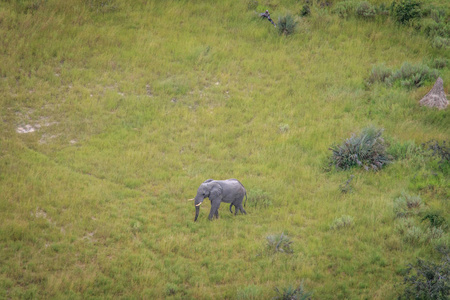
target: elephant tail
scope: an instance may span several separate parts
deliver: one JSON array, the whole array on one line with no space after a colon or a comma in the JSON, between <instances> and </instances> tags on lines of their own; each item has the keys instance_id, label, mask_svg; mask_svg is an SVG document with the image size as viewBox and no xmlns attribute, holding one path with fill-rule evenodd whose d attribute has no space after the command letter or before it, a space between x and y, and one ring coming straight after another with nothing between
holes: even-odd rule
<instances>
[{"instance_id":1,"label":"elephant tail","mask_svg":"<svg viewBox=\"0 0 450 300\"><path fill-rule=\"evenodd\" d=\"M244 203L244 208L246 206L247 198L247 194L245 190L245 195L246 199Z\"/></svg>"},{"instance_id":2,"label":"elephant tail","mask_svg":"<svg viewBox=\"0 0 450 300\"><path fill-rule=\"evenodd\" d=\"M232 208L233 204L230 204L230 208L229 206L230 213L233 213ZM236 211L236 208L235 209Z\"/></svg>"}]
</instances>

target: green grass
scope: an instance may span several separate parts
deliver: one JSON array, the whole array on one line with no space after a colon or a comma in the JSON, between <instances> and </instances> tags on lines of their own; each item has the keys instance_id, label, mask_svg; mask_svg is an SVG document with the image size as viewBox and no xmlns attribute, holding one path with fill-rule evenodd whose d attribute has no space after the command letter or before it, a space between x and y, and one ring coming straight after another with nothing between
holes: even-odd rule
<instances>
[{"instance_id":1,"label":"green grass","mask_svg":"<svg viewBox=\"0 0 450 300\"><path fill-rule=\"evenodd\" d=\"M360 170L328 171L329 147L372 125L386 130L383 134L392 146L417 145L433 139L441 141L450 139L448 111L429 110L417 104L433 85L412 89L366 84L373 66L382 64L391 69L399 69L405 61L415 65L436 58L450 59L449 51L432 48L429 39L410 28L398 26L387 17L369 21L356 18L343 19L314 4L310 17L300 19L295 34L281 37L269 22L260 20L244 1L55 1L22 0L0 2L0 236L0 298L34 298L265 299L276 296L275 288L303 285L317 299L389 299L397 296L403 268L420 258L431 259L438 255L430 243L409 244L395 227L394 200L405 191L421 195L424 204L449 220L449 176L419 154L407 154L377 173ZM248 214L235 217L228 212L228 204L221 207L219 221L208 222L209 204L202 206L198 222L194 223L194 206L185 200L194 197L199 184L208 179L238 178L251 191L270 196L271 205L246 208ZM267 236L282 233L290 237L293 254L266 254ZM280 1L265 2L274 20L287 13L299 14L304 2ZM353 216L353 226L330 231L330 223L344 215ZM339 186L353 174L352 193L342 193ZM450 71L448 67L439 70L448 94ZM36 132L20 134L15 129L28 124L36 128Z\"/></svg>"}]
</instances>

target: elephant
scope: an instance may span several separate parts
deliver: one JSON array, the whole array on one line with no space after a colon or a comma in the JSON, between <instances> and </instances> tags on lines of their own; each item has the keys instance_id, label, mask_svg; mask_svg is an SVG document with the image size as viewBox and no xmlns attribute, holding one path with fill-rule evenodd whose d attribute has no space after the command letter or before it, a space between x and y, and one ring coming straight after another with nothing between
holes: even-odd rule
<instances>
[{"instance_id":1,"label":"elephant","mask_svg":"<svg viewBox=\"0 0 450 300\"><path fill-rule=\"evenodd\" d=\"M198 189L196 197L189 200L195 200L195 206L196 212L194 221L197 221L201 204L202 204L205 198L209 198L211 202L211 208L208 219L213 220L213 217L218 218L219 216L218 210L221 202L230 203L230 212L232 212L232 206L235 206L235 216L239 209L243 214L247 214L242 205L244 196L246 197L245 206L247 199L247 195L245 187L236 179L218 180L208 179L202 183Z\"/></svg>"}]
</instances>

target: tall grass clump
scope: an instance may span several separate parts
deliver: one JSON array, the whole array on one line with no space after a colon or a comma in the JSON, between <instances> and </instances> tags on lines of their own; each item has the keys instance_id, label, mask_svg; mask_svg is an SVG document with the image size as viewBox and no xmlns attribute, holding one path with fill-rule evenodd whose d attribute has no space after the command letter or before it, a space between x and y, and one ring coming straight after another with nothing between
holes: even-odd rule
<instances>
[{"instance_id":1,"label":"tall grass clump","mask_svg":"<svg viewBox=\"0 0 450 300\"><path fill-rule=\"evenodd\" d=\"M299 287L295 288L291 285L281 290L276 287L275 290L277 294L273 299L276 300L306 300L311 299L312 293L313 292L309 292L305 291L304 287L302 282L299 286Z\"/></svg>"},{"instance_id":2,"label":"tall grass clump","mask_svg":"<svg viewBox=\"0 0 450 300\"><path fill-rule=\"evenodd\" d=\"M430 299L445 300L449 299L450 289L450 256L447 254L442 258L440 262L436 263L419 259L415 265L411 265L407 268L403 283L405 287L403 292L399 298L402 299Z\"/></svg>"},{"instance_id":3,"label":"tall grass clump","mask_svg":"<svg viewBox=\"0 0 450 300\"><path fill-rule=\"evenodd\" d=\"M350 216L346 215L344 215L340 217L335 219L330 226L330 229L333 230L344 228L348 228L353 226L354 224L354 218Z\"/></svg>"},{"instance_id":4,"label":"tall grass clump","mask_svg":"<svg viewBox=\"0 0 450 300\"><path fill-rule=\"evenodd\" d=\"M343 144L331 147L330 150L332 151L331 164L337 168L335 169L343 170L355 167L361 167L367 170L371 169L375 171L381 170L384 165L390 163L391 159L387 153L385 143L382 137L383 130L372 127L364 128L360 135L353 134L352 137L347 139Z\"/></svg>"},{"instance_id":5,"label":"tall grass clump","mask_svg":"<svg viewBox=\"0 0 450 300\"><path fill-rule=\"evenodd\" d=\"M290 35L294 33L296 29L297 25L297 22L291 14L287 14L287 15L279 17L277 25L278 33L281 35Z\"/></svg>"}]
</instances>

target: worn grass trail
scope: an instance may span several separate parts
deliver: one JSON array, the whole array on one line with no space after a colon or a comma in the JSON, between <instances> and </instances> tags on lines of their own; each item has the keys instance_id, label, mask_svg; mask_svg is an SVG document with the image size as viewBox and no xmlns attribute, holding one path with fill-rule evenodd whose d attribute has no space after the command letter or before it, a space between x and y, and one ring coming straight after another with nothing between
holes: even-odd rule
<instances>
[{"instance_id":1,"label":"worn grass trail","mask_svg":"<svg viewBox=\"0 0 450 300\"><path fill-rule=\"evenodd\" d=\"M448 177L430 189L419 190L413 180L422 168L408 157L377 173L354 170L342 172L326 171L329 147L370 125L384 128L388 140L399 147L408 141L417 144L433 139L449 140L449 111L431 111L416 105L431 86L410 90L365 84L373 65L383 63L396 69L404 62L419 63L436 56L450 58L444 50L432 49L425 37L381 19L373 22L356 19L344 20L314 5L312 17L300 20L297 34L289 37L279 36L269 22L262 22L245 2L185 1L106 1L107 6L100 6L101 1L45 1L0 2L0 33L2 40L0 59L0 220L0 298L133 298L258 299L274 297L274 288L300 284L301 280L317 299L395 298L402 269L417 257L433 258L436 254L431 245L405 243L395 229L393 201L403 190L421 193L428 205L448 214ZM248 215L233 217L223 205L220 210L220 221L208 222L209 204L203 206L198 222L194 223L194 206L185 200L194 196L200 183L207 179L237 178L246 186L249 196L262 192L273 204L267 207L247 208ZM265 237L282 232L292 238L294 254L267 254ZM330 230L331 222L342 215L354 216L354 227L338 231ZM302 6L294 1L280 1L272 16L299 11ZM343 194L338 187L353 174L353 193ZM17 127L31 125L36 131L19 135ZM440 71L446 83L450 77L449 68Z\"/></svg>"}]
</instances>

